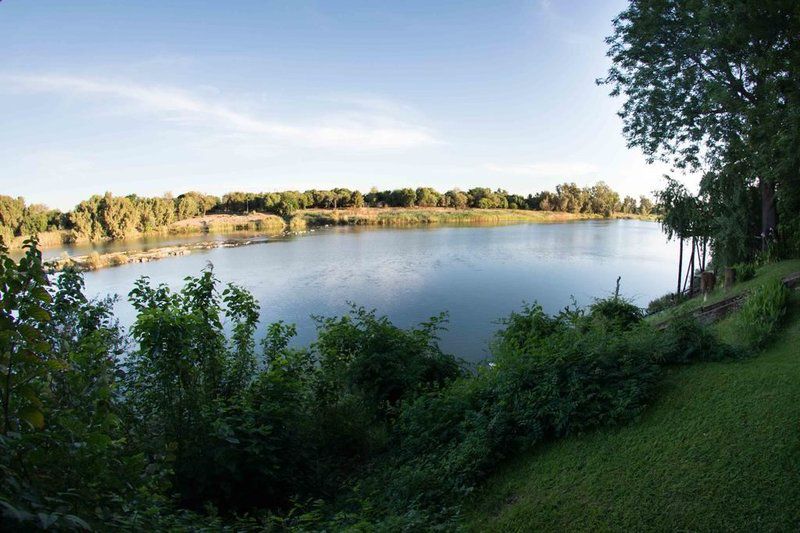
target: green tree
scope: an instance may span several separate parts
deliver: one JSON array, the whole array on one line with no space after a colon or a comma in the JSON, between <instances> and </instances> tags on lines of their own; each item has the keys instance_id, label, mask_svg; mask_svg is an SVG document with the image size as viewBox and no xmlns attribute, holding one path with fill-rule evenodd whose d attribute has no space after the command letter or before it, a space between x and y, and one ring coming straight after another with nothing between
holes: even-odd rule
<instances>
[{"instance_id":1,"label":"green tree","mask_svg":"<svg viewBox=\"0 0 800 533\"><path fill-rule=\"evenodd\" d=\"M745 211L740 218L760 220L762 241L781 233L786 241L796 240L795 231L800 231L800 196L798 185L800 163L795 147L800 145L800 21L795 0L759 1L634 0L614 21L614 32L607 40L613 65L602 82L612 87L611 94L625 97L620 113L629 145L641 148L651 159L660 157L680 167L698 169L704 160L711 172L704 177L704 190L717 192L735 187L732 183L718 186L711 182L732 181L746 188L758 187L761 198L760 209ZM742 233L727 220L715 225L714 243L731 238L723 233L730 230ZM785 223L777 227L776 199ZM736 209L751 209L746 203L736 202ZM710 217L726 216L725 212L713 210ZM735 172L726 168L735 164Z\"/></svg>"},{"instance_id":2,"label":"green tree","mask_svg":"<svg viewBox=\"0 0 800 533\"><path fill-rule=\"evenodd\" d=\"M622 202L621 207L621 212L627 214L636 213L637 208L636 201L633 197L629 196L625 196Z\"/></svg>"},{"instance_id":3,"label":"green tree","mask_svg":"<svg viewBox=\"0 0 800 533\"><path fill-rule=\"evenodd\" d=\"M598 212L596 211L591 211L592 207L589 201L589 194L583 189L579 187L574 183L564 183L556 187L557 205L559 211L575 213L579 213L583 211Z\"/></svg>"},{"instance_id":4,"label":"green tree","mask_svg":"<svg viewBox=\"0 0 800 533\"><path fill-rule=\"evenodd\" d=\"M436 191L429 187L422 187L417 189L416 190L416 198L415 202L418 207L434 207L439 204L441 195Z\"/></svg>"},{"instance_id":5,"label":"green tree","mask_svg":"<svg viewBox=\"0 0 800 533\"><path fill-rule=\"evenodd\" d=\"M641 195L639 201L638 213L642 215L650 215L653 211L654 205L651 199L646 196Z\"/></svg>"},{"instance_id":6,"label":"green tree","mask_svg":"<svg viewBox=\"0 0 800 533\"><path fill-rule=\"evenodd\" d=\"M104 233L112 239L123 239L135 230L138 220L135 203L130 197L115 197L108 191L102 199L99 205L99 221Z\"/></svg>"},{"instance_id":7,"label":"green tree","mask_svg":"<svg viewBox=\"0 0 800 533\"><path fill-rule=\"evenodd\" d=\"M391 202L393 206L402 207L411 207L415 205L416 199L416 192L412 189L408 188L404 188L393 191L391 195Z\"/></svg>"},{"instance_id":8,"label":"green tree","mask_svg":"<svg viewBox=\"0 0 800 533\"><path fill-rule=\"evenodd\" d=\"M0 227L5 228L9 236L18 235L25 215L25 203L23 198L14 198L0 194Z\"/></svg>"},{"instance_id":9,"label":"green tree","mask_svg":"<svg viewBox=\"0 0 800 533\"><path fill-rule=\"evenodd\" d=\"M591 206L591 212L608 216L619 210L621 206L618 193L614 192L608 185L603 182L599 182L589 189L589 202Z\"/></svg>"},{"instance_id":10,"label":"green tree","mask_svg":"<svg viewBox=\"0 0 800 533\"><path fill-rule=\"evenodd\" d=\"M469 198L467 194L456 188L446 192L445 196L448 200L448 206L453 207L457 209L464 209L468 207L469 203Z\"/></svg>"}]
</instances>

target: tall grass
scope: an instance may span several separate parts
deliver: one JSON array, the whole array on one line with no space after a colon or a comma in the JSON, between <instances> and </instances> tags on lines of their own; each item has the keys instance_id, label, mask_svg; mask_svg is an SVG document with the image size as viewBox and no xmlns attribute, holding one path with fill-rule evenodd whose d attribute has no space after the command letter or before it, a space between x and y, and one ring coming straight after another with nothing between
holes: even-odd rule
<instances>
[{"instance_id":1,"label":"tall grass","mask_svg":"<svg viewBox=\"0 0 800 533\"><path fill-rule=\"evenodd\" d=\"M39 246L43 248L60 246L75 241L71 231L67 230L55 230L42 232L37 235ZM27 235L23 236L12 237L8 241L9 245L9 249L22 249L25 241L31 237Z\"/></svg>"},{"instance_id":2,"label":"tall grass","mask_svg":"<svg viewBox=\"0 0 800 533\"><path fill-rule=\"evenodd\" d=\"M771 338L777 330L786 313L790 295L790 291L780 280L772 280L757 287L746 300L739 313L737 319L738 334L745 345L755 348L764 346Z\"/></svg>"},{"instance_id":3,"label":"tall grass","mask_svg":"<svg viewBox=\"0 0 800 533\"><path fill-rule=\"evenodd\" d=\"M270 231L279 232L285 230L286 224L282 218L273 215L255 219L241 219L237 218L223 219L213 219L196 224L177 224L173 225L168 228L168 233L175 234L221 233L239 231Z\"/></svg>"},{"instance_id":4,"label":"tall grass","mask_svg":"<svg viewBox=\"0 0 800 533\"><path fill-rule=\"evenodd\" d=\"M290 224L300 226L351 225L404 226L435 224L493 224L509 222L543 222L602 218L598 215L502 209L459 209L437 208L365 208L349 210L306 210L296 213Z\"/></svg>"}]
</instances>

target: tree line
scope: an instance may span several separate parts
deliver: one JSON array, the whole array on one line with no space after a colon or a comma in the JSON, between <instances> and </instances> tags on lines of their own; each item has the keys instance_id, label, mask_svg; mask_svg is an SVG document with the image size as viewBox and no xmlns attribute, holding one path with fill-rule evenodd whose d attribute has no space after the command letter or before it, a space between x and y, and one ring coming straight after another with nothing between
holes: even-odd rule
<instances>
[{"instance_id":1,"label":"tree line","mask_svg":"<svg viewBox=\"0 0 800 533\"><path fill-rule=\"evenodd\" d=\"M302 209L339 209L369 207L431 208L438 207L461 209L519 209L610 215L617 213L649 215L655 210L654 203L647 196L622 198L605 183L600 182L590 187L581 187L573 183L565 183L557 186L555 191L544 191L526 196L510 193L504 190L479 187L463 191L457 188L442 193L430 187L408 188L381 191L373 187L367 194L345 188L326 190L289 191L260 193L232 192L219 197L192 191L175 197L168 195L160 197L97 195L81 202L71 211L64 213L38 204L26 205L24 199L0 195L0 236L6 239L60 229L72 230L76 236L91 239L121 239L128 235L156 230L174 222L208 214L238 214L258 212L287 217Z\"/></svg>"}]
</instances>

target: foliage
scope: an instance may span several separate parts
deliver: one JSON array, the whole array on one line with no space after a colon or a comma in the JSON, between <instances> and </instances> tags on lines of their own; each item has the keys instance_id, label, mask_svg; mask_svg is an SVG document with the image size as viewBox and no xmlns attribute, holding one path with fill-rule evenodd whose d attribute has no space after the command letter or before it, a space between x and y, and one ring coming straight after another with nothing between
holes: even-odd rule
<instances>
[{"instance_id":1,"label":"foliage","mask_svg":"<svg viewBox=\"0 0 800 533\"><path fill-rule=\"evenodd\" d=\"M800 140L800 56L796 37L800 32L800 20L794 0L754 1L631 0L630 4L614 21L614 33L606 39L612 64L606 77L598 81L611 87L611 95L625 97L619 114L624 122L623 132L630 146L640 147L651 160L659 158L683 168L706 170L700 189L709 211L704 219L711 223L712 248L722 265L750 260L760 241L778 238L787 253L797 240L800 200L797 184L800 161L795 148ZM761 198L761 204L750 201L753 196ZM780 218L775 222L776 203Z\"/></svg>"},{"instance_id":2,"label":"foliage","mask_svg":"<svg viewBox=\"0 0 800 533\"><path fill-rule=\"evenodd\" d=\"M772 280L757 287L746 299L737 317L739 334L746 344L752 347L760 347L767 343L775 333L786 313L789 299L790 291L780 280Z\"/></svg>"},{"instance_id":3,"label":"foliage","mask_svg":"<svg viewBox=\"0 0 800 533\"><path fill-rule=\"evenodd\" d=\"M700 203L698 199L690 195L683 184L669 177L665 176L667 183L664 189L659 191L657 197L658 202L664 211L664 215L661 220L662 227L669 240L675 237L681 239L698 235L698 227L700 223Z\"/></svg>"},{"instance_id":4,"label":"foliage","mask_svg":"<svg viewBox=\"0 0 800 533\"><path fill-rule=\"evenodd\" d=\"M736 280L739 282L747 281L755 277L755 265L752 263L739 263L733 266L736 276Z\"/></svg>"},{"instance_id":5,"label":"foliage","mask_svg":"<svg viewBox=\"0 0 800 533\"><path fill-rule=\"evenodd\" d=\"M23 198L14 198L0 194L0 240L5 240L7 246L10 242L10 239L15 236L25 236L34 235L45 231L63 228L66 222L62 214L55 210L50 210L45 206L37 204L27 206Z\"/></svg>"},{"instance_id":6,"label":"foliage","mask_svg":"<svg viewBox=\"0 0 800 533\"><path fill-rule=\"evenodd\" d=\"M380 506L382 516L407 517L409 508L420 513L433 513L437 520L446 518L459 498L473 490L478 482L512 451L541 441L634 417L645 405L659 374L657 366L650 359L648 332L638 327L623 330L618 322L599 319L572 307L555 316L545 316L540 306L533 304L507 318L495 344L493 365L479 368L477 375L462 378L440 392L425 395L403 405L398 419L388 460L375 476L366 479L363 486L373 503Z\"/></svg>"},{"instance_id":7,"label":"foliage","mask_svg":"<svg viewBox=\"0 0 800 533\"><path fill-rule=\"evenodd\" d=\"M700 361L710 361L721 360L735 355L733 349L726 344L720 343L716 336L707 328L698 323L694 318L688 315L680 315L671 320L661 335L661 345L659 350L653 355L660 364L685 364Z\"/></svg>"},{"instance_id":8,"label":"foliage","mask_svg":"<svg viewBox=\"0 0 800 533\"><path fill-rule=\"evenodd\" d=\"M127 445L125 428L120 417L119 375L115 360L122 347L122 337L111 315L112 300L87 301L83 294L82 280L76 273L66 272L51 286L41 270L41 259L35 241L29 241L25 257L15 264L0 250L0 280L3 294L1 319L3 419L0 440L0 501L4 508L5 520L33 527L88 528L88 521L101 523L122 511L125 505L136 505L160 483L156 465L148 476L143 475L146 464L144 456Z\"/></svg>"},{"instance_id":9,"label":"foliage","mask_svg":"<svg viewBox=\"0 0 800 533\"><path fill-rule=\"evenodd\" d=\"M678 305L689 298L684 295L677 295L673 292L670 292L649 302L647 309L647 314L654 314Z\"/></svg>"},{"instance_id":10,"label":"foliage","mask_svg":"<svg viewBox=\"0 0 800 533\"><path fill-rule=\"evenodd\" d=\"M137 313L129 343L112 318L113 299L86 301L80 274L65 271L51 288L41 269L41 258L33 241L18 265L1 252L4 295L4 368L11 376L4 386L8 416L3 425L0 494L9 521L80 527L111 523L123 528L315 529L455 527L461 500L511 452L548 440L637 417L653 396L662 364L722 357L727 352L698 325L677 323L660 332L645 322L639 309L619 297L595 301L587 310L571 306L552 316L535 303L506 318L493 346L494 360L469 374L457 359L440 351L437 341L445 316L436 316L414 328L402 329L372 311L354 306L346 317L317 317L317 340L307 349L292 348L295 327L279 322L268 325L257 355L258 303L245 289L231 285L221 289L210 265L177 291L139 279L128 296Z\"/></svg>"},{"instance_id":11,"label":"foliage","mask_svg":"<svg viewBox=\"0 0 800 533\"><path fill-rule=\"evenodd\" d=\"M377 317L374 311L369 311L355 306L350 315L336 318L318 318L319 335L314 347L318 354L322 379L319 385L321 396L333 397L346 393L355 393L364 404L378 408L374 416L388 416L399 402L434 388L440 387L461 374L460 366L453 357L442 353L435 341L445 319L443 315L433 318L416 329L404 330L397 328L385 317Z\"/></svg>"},{"instance_id":12,"label":"foliage","mask_svg":"<svg viewBox=\"0 0 800 533\"><path fill-rule=\"evenodd\" d=\"M643 317L643 313L641 309L630 302L620 297L616 296L612 298L602 299L596 300L589 308L589 316L593 321L604 323L603 325L611 329L625 331L630 329L640 322Z\"/></svg>"},{"instance_id":13,"label":"foliage","mask_svg":"<svg viewBox=\"0 0 800 533\"><path fill-rule=\"evenodd\" d=\"M463 530L492 532L521 531L794 531L800 522L800 485L796 471L791 469L798 456L798 417L800 413L800 360L797 347L800 343L800 321L794 315L785 332L759 356L740 360L733 364L710 363L684 366L665 372L658 399L637 423L604 428L521 453L504 463L475 496L465 500L460 525ZM736 341L733 334L723 340Z\"/></svg>"},{"instance_id":14,"label":"foliage","mask_svg":"<svg viewBox=\"0 0 800 533\"><path fill-rule=\"evenodd\" d=\"M57 229L71 230L72 238L93 240L120 239L139 233L161 230L174 222L210 214L262 212L288 219L299 209L347 209L365 207L397 207L450 208L548 210L609 215L619 212L649 215L653 209L653 202L643 195L638 206L633 198L627 197L623 207L618 194L601 182L592 187L581 188L573 183L558 185L556 193L545 192L525 197L504 191L478 187L465 192L455 189L441 193L429 187L380 191L374 188L367 194L343 188L328 190L289 191L257 193L231 192L220 198L191 191L174 198L170 195L149 198L132 195L117 198L110 193L93 196L81 202L71 212L63 213L38 205L26 206L23 199L0 196L0 237L8 243L14 236L24 236Z\"/></svg>"}]
</instances>

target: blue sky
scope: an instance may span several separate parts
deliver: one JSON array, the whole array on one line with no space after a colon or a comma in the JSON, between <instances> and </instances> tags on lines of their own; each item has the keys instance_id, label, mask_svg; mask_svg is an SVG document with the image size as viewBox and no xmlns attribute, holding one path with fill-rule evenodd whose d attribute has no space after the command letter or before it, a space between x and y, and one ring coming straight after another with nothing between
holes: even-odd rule
<instances>
[{"instance_id":1,"label":"blue sky","mask_svg":"<svg viewBox=\"0 0 800 533\"><path fill-rule=\"evenodd\" d=\"M233 190L258 191L342 186L361 189L431 185L439 189L488 186L525 194L552 188L566 180L588 185L602 179L624 194L645 194L659 187L666 165L647 165L640 152L626 148L616 111L621 103L593 83L608 67L603 39L611 30L611 19L626 6L624 0L378 2L90 0L2 0L0 8L0 192L65 209L93 193L157 195L195 190L218 194Z\"/></svg>"}]
</instances>

